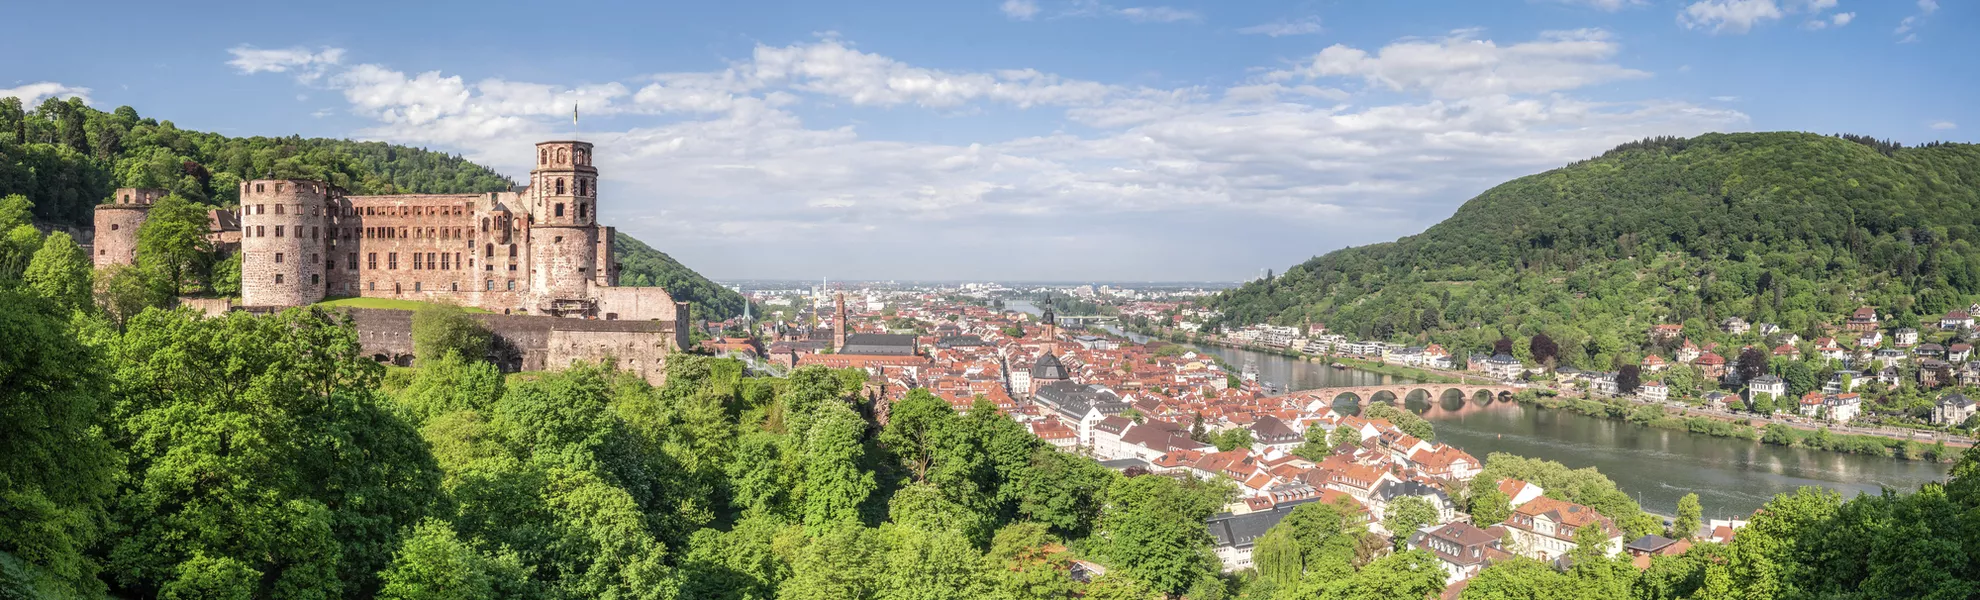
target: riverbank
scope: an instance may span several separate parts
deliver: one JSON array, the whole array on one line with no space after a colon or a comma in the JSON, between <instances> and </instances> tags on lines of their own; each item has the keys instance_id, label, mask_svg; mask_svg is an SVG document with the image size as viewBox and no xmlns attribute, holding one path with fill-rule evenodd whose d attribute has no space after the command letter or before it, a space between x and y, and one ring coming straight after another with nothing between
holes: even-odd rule
<instances>
[{"instance_id":1,"label":"riverbank","mask_svg":"<svg viewBox=\"0 0 1980 600\"><path fill-rule=\"evenodd\" d=\"M1758 428L1749 420L1741 421L1719 416L1687 412L1671 415L1661 406L1631 403L1618 399L1600 400L1553 395L1544 395L1530 390L1513 396L1515 401L1548 409L1565 410L1592 417L1629 422L1654 428L1683 431L1716 437L1738 439L1790 448L1804 448L1833 452L1942 463L1954 461L1962 451L1939 441L1929 445L1915 441L1881 436L1834 433L1825 427L1811 431L1773 423Z\"/></svg>"},{"instance_id":2,"label":"riverbank","mask_svg":"<svg viewBox=\"0 0 1980 600\"><path fill-rule=\"evenodd\" d=\"M1339 363L1350 368L1420 383L1498 383L1485 379L1462 374L1381 362L1345 355L1315 355L1297 351L1226 342L1219 339L1139 329L1126 329L1125 331L1173 343L1221 347L1289 358L1310 362L1329 363Z\"/></svg>"}]
</instances>

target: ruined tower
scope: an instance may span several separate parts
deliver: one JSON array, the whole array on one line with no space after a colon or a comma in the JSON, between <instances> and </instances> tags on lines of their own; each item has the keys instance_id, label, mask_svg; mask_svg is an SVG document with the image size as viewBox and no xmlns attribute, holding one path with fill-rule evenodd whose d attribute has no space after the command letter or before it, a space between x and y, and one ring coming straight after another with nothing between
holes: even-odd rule
<instances>
[{"instance_id":1,"label":"ruined tower","mask_svg":"<svg viewBox=\"0 0 1980 600\"><path fill-rule=\"evenodd\" d=\"M610 279L610 272L599 273L600 229L595 222L597 172L591 163L592 144L580 141L552 141L537 144L538 161L531 175L529 210L532 220L527 233L530 252L532 290L538 310L550 314L584 314L595 310L589 286ZM609 261L609 247L605 251Z\"/></svg>"},{"instance_id":2,"label":"ruined tower","mask_svg":"<svg viewBox=\"0 0 1980 600\"><path fill-rule=\"evenodd\" d=\"M305 180L254 180L242 184L240 198L242 238L242 305L247 306L295 306L321 301L326 293L323 237L326 201L336 193L327 183Z\"/></svg>"},{"instance_id":3,"label":"ruined tower","mask_svg":"<svg viewBox=\"0 0 1980 600\"><path fill-rule=\"evenodd\" d=\"M103 268L114 265L129 265L134 263L138 230L144 222L153 203L167 194L164 189L118 188L110 202L97 205L94 214L93 263L95 268Z\"/></svg>"}]
</instances>

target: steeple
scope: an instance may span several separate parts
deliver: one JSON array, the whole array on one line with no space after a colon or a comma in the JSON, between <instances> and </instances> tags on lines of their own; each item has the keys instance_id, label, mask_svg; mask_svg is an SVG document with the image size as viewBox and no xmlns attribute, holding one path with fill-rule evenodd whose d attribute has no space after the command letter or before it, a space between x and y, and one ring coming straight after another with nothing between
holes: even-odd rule
<instances>
[{"instance_id":1,"label":"steeple","mask_svg":"<svg viewBox=\"0 0 1980 600\"><path fill-rule=\"evenodd\" d=\"M846 344L848 321L848 315L845 302L845 294L839 291L836 295L836 311L834 323L834 329L833 346L834 352L842 352Z\"/></svg>"}]
</instances>

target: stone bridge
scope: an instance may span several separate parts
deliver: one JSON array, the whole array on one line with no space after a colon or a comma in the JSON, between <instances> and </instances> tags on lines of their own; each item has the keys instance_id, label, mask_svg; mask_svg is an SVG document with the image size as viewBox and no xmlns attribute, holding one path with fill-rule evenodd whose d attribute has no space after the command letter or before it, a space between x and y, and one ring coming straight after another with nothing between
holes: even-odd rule
<instances>
[{"instance_id":1,"label":"stone bridge","mask_svg":"<svg viewBox=\"0 0 1980 600\"><path fill-rule=\"evenodd\" d=\"M1473 399L1480 393L1486 393L1495 399L1516 393L1522 389L1508 385L1450 384L1389 384L1385 385L1345 387L1329 387L1298 391L1288 395L1316 398L1332 403L1343 396L1353 396L1359 405L1364 408L1380 394L1387 391L1391 396L1390 402L1406 399L1418 390L1427 394L1427 399L1433 402L1438 401L1451 391L1457 391L1467 400Z\"/></svg>"}]
</instances>

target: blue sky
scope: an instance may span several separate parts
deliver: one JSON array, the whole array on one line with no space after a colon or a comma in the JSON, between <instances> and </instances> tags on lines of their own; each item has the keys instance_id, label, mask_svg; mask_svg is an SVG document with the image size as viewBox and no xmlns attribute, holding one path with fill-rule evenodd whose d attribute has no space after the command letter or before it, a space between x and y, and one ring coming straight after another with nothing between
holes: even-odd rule
<instances>
[{"instance_id":1,"label":"blue sky","mask_svg":"<svg viewBox=\"0 0 1980 600\"><path fill-rule=\"evenodd\" d=\"M572 136L571 104L583 112L576 134L599 145L601 218L715 278L1131 280L1236 280L1331 250L1418 233L1491 185L1590 156L1631 138L1722 131L1791 130L1861 133L1908 142L1974 140L1980 91L1980 6L1948 0L1534 0L1233 2L1044 0L816 1L633 3L390 2L93 5L119 23L77 32L92 19L58 3L24 3L5 9L17 26L0 38L0 95L81 95L100 109L126 105L183 127L239 135L302 135L384 140L460 153L520 179L527 175L530 142Z\"/></svg>"}]
</instances>

